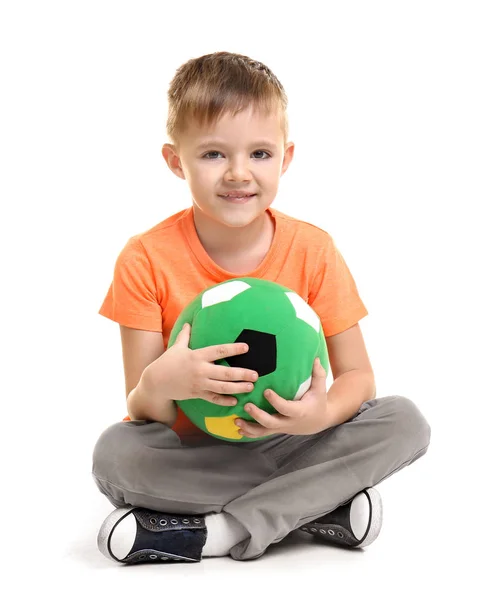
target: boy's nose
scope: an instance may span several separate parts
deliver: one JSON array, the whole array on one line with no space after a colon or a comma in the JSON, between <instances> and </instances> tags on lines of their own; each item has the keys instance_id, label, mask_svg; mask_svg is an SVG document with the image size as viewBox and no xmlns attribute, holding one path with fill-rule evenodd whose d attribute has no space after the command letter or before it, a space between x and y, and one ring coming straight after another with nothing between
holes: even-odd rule
<instances>
[{"instance_id":1,"label":"boy's nose","mask_svg":"<svg viewBox=\"0 0 503 600\"><path fill-rule=\"evenodd\" d=\"M250 181L251 179L250 171L244 161L234 161L230 164L226 174L226 180L231 181Z\"/></svg>"}]
</instances>

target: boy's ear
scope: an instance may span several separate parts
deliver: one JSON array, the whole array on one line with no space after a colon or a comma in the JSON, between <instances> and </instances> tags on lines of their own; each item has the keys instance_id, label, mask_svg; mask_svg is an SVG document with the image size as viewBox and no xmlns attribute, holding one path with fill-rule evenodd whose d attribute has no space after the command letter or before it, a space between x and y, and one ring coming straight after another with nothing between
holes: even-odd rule
<instances>
[{"instance_id":1,"label":"boy's ear","mask_svg":"<svg viewBox=\"0 0 503 600\"><path fill-rule=\"evenodd\" d=\"M287 142L289 143L285 144L285 148L283 162L281 172L281 176L285 173L289 166L293 158L294 154L295 146L293 142Z\"/></svg>"},{"instance_id":2,"label":"boy's ear","mask_svg":"<svg viewBox=\"0 0 503 600\"><path fill-rule=\"evenodd\" d=\"M181 162L179 155L174 144L164 144L162 148L162 153L163 157L171 171L180 178L185 179Z\"/></svg>"}]
</instances>

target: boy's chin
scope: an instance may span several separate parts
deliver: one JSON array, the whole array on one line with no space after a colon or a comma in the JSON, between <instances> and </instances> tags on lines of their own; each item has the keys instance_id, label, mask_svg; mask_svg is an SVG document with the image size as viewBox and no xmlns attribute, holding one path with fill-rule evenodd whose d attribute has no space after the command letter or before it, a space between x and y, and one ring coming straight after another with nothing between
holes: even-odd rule
<instances>
[{"instance_id":1,"label":"boy's chin","mask_svg":"<svg viewBox=\"0 0 503 600\"><path fill-rule=\"evenodd\" d=\"M251 224L258 219L265 217L265 209L262 210L248 211L247 214L228 214L226 211L224 214L220 213L217 218L219 222L227 227L237 229L245 227Z\"/></svg>"},{"instance_id":2,"label":"boy's chin","mask_svg":"<svg viewBox=\"0 0 503 600\"><path fill-rule=\"evenodd\" d=\"M254 206L256 207L247 206L239 207L237 211L235 207L228 207L213 207L209 209L201 210L196 208L197 212L206 220L213 221L225 227L239 229L249 225L258 219L265 217L267 206L263 207Z\"/></svg>"},{"instance_id":3,"label":"boy's chin","mask_svg":"<svg viewBox=\"0 0 503 600\"><path fill-rule=\"evenodd\" d=\"M251 224L256 218L250 219L227 219L219 218L218 221L221 225L226 227L230 229L241 229Z\"/></svg>"}]
</instances>

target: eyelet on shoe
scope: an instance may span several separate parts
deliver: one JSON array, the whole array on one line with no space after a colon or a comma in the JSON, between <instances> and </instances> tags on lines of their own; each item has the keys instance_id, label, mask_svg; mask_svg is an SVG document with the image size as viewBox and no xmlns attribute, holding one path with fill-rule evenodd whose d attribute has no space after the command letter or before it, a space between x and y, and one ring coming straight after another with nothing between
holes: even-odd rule
<instances>
[{"instance_id":1,"label":"eyelet on shoe","mask_svg":"<svg viewBox=\"0 0 503 600\"><path fill-rule=\"evenodd\" d=\"M153 560L157 559L157 555L152 554L148 556L150 557L149 558Z\"/></svg>"},{"instance_id":2,"label":"eyelet on shoe","mask_svg":"<svg viewBox=\"0 0 503 600\"><path fill-rule=\"evenodd\" d=\"M174 525L178 524L178 520L176 519L171 519L170 523Z\"/></svg>"},{"instance_id":3,"label":"eyelet on shoe","mask_svg":"<svg viewBox=\"0 0 503 600\"><path fill-rule=\"evenodd\" d=\"M328 534L332 536L333 536L335 532L332 530L328 530Z\"/></svg>"},{"instance_id":4,"label":"eyelet on shoe","mask_svg":"<svg viewBox=\"0 0 503 600\"><path fill-rule=\"evenodd\" d=\"M343 538L344 537L342 532L337 532L337 536L340 538Z\"/></svg>"},{"instance_id":5,"label":"eyelet on shoe","mask_svg":"<svg viewBox=\"0 0 503 600\"><path fill-rule=\"evenodd\" d=\"M182 522L184 524L188 524L191 522L187 519L183 519Z\"/></svg>"},{"instance_id":6,"label":"eyelet on shoe","mask_svg":"<svg viewBox=\"0 0 503 600\"><path fill-rule=\"evenodd\" d=\"M301 530L307 532L310 530L306 527L302 527Z\"/></svg>"},{"instance_id":7,"label":"eyelet on shoe","mask_svg":"<svg viewBox=\"0 0 503 600\"><path fill-rule=\"evenodd\" d=\"M160 525L163 526L167 525L167 521L165 519L161 519L159 522Z\"/></svg>"},{"instance_id":8,"label":"eyelet on shoe","mask_svg":"<svg viewBox=\"0 0 503 600\"><path fill-rule=\"evenodd\" d=\"M200 519L194 518L194 523L199 524L201 522Z\"/></svg>"},{"instance_id":9,"label":"eyelet on shoe","mask_svg":"<svg viewBox=\"0 0 503 600\"><path fill-rule=\"evenodd\" d=\"M165 561L169 560L169 558L164 556L160 558L162 559L161 560Z\"/></svg>"},{"instance_id":10,"label":"eyelet on shoe","mask_svg":"<svg viewBox=\"0 0 503 600\"><path fill-rule=\"evenodd\" d=\"M137 558L140 560L144 560L146 557L146 555L141 555Z\"/></svg>"},{"instance_id":11,"label":"eyelet on shoe","mask_svg":"<svg viewBox=\"0 0 503 600\"><path fill-rule=\"evenodd\" d=\"M317 532L317 529L315 528L311 528L312 533L313 532Z\"/></svg>"},{"instance_id":12,"label":"eyelet on shoe","mask_svg":"<svg viewBox=\"0 0 503 600\"><path fill-rule=\"evenodd\" d=\"M155 524L157 523L157 519L156 519L153 517L150 518L150 522L151 524Z\"/></svg>"},{"instance_id":13,"label":"eyelet on shoe","mask_svg":"<svg viewBox=\"0 0 503 600\"><path fill-rule=\"evenodd\" d=\"M320 533L325 534L326 534L326 530L322 529L320 529Z\"/></svg>"}]
</instances>

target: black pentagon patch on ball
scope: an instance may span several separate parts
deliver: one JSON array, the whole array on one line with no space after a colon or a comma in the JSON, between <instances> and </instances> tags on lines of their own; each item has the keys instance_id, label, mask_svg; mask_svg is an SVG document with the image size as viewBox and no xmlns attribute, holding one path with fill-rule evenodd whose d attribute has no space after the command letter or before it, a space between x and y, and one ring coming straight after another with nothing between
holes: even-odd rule
<instances>
[{"instance_id":1,"label":"black pentagon patch on ball","mask_svg":"<svg viewBox=\"0 0 503 600\"><path fill-rule=\"evenodd\" d=\"M277 349L276 338L274 335L254 330L244 329L234 342L239 343L246 343L249 348L247 353L229 357L225 359L231 367L237 367L254 370L258 373L259 377L270 374L276 370L277 360Z\"/></svg>"}]
</instances>

